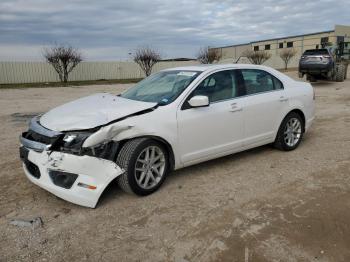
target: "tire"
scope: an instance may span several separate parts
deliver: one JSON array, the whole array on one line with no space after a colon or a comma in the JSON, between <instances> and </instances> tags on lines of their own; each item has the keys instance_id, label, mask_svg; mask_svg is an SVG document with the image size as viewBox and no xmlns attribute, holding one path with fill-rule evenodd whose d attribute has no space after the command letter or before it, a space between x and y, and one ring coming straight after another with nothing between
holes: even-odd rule
<instances>
[{"instance_id":1,"label":"tire","mask_svg":"<svg viewBox=\"0 0 350 262\"><path fill-rule=\"evenodd\" d=\"M119 153L116 160L117 165L125 170L125 171L122 175L118 177L118 184L121 189L126 192L142 196L148 195L156 191L161 186L165 179L169 170L169 154L162 144L152 139L146 138L137 138L129 141L124 144ZM148 159L152 159L152 150L154 150L154 156L160 156L159 161L152 164L151 161L145 160L148 152ZM159 170L154 167L159 166ZM158 177L157 173L162 173ZM148 175L150 171L151 175ZM140 158L144 157L144 159ZM140 171L145 170L147 171Z\"/></svg>"},{"instance_id":2,"label":"tire","mask_svg":"<svg viewBox=\"0 0 350 262\"><path fill-rule=\"evenodd\" d=\"M299 145L302 139L304 132L304 122L302 118L299 114L295 112L291 112L284 118L280 126L275 140L274 145L277 149L284 151L290 151L296 149ZM290 127L292 127L293 128L297 126L290 123L296 123L298 122L300 126L300 128L296 128L295 130L291 130ZM294 140L291 144L292 140L292 137L291 139L292 134L294 136ZM296 137L298 141L295 141Z\"/></svg>"},{"instance_id":3,"label":"tire","mask_svg":"<svg viewBox=\"0 0 350 262\"><path fill-rule=\"evenodd\" d=\"M336 82L343 82L345 78L346 71L345 70L345 65L341 64L340 63L337 67L335 78Z\"/></svg>"}]
</instances>

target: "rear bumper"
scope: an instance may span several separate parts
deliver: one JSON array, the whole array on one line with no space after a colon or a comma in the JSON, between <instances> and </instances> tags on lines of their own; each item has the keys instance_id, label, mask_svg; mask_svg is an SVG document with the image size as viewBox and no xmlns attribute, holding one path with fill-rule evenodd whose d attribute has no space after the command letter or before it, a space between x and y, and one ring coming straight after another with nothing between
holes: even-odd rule
<instances>
[{"instance_id":1,"label":"rear bumper","mask_svg":"<svg viewBox=\"0 0 350 262\"><path fill-rule=\"evenodd\" d=\"M324 64L326 63L300 63L299 66L299 72L304 73L324 73L328 72L332 70L332 64L330 63Z\"/></svg>"},{"instance_id":2,"label":"rear bumper","mask_svg":"<svg viewBox=\"0 0 350 262\"><path fill-rule=\"evenodd\" d=\"M93 208L95 207L101 194L111 181L124 172L121 168L111 161L89 156L78 156L70 154L52 151L45 151L39 152L29 149L26 159L36 166L40 172L39 176L31 173L27 166L23 164L24 171L27 177L30 181L55 195L67 201L80 205ZM49 174L50 170L65 172L78 175L72 186L68 189L55 184ZM97 188L94 189L89 189L80 185L91 185Z\"/></svg>"},{"instance_id":3,"label":"rear bumper","mask_svg":"<svg viewBox=\"0 0 350 262\"><path fill-rule=\"evenodd\" d=\"M314 116L310 118L306 121L305 126L305 132L307 132L310 128L313 122L315 117Z\"/></svg>"}]
</instances>

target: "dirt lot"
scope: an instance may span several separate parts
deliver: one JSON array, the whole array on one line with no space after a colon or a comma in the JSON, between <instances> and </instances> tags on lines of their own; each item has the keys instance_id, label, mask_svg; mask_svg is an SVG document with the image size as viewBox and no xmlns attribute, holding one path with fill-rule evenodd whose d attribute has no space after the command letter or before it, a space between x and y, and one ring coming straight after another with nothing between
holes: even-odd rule
<instances>
[{"instance_id":1,"label":"dirt lot","mask_svg":"<svg viewBox=\"0 0 350 262\"><path fill-rule=\"evenodd\" d=\"M30 183L23 174L18 156L18 135L25 129L28 118L63 103L92 93L105 91L117 93L128 86L124 85L28 89L0 90L1 149L0 156L0 261L179 261L350 261L350 78L343 83L327 82L315 83L316 92L317 116L313 126L297 150L290 152L281 152L268 146L229 156L173 172L159 191L150 196L142 198L126 194L113 185L104 194L96 209L84 208L64 201ZM17 227L9 224L10 219L29 219L40 216L44 226L34 229Z\"/></svg>"}]
</instances>

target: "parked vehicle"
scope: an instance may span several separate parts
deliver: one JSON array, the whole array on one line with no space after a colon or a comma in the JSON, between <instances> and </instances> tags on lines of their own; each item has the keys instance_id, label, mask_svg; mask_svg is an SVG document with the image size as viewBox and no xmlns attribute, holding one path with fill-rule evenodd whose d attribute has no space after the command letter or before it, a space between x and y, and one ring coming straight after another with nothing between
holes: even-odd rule
<instances>
[{"instance_id":1,"label":"parked vehicle","mask_svg":"<svg viewBox=\"0 0 350 262\"><path fill-rule=\"evenodd\" d=\"M336 46L331 46L327 48L306 50L301 57L299 63L299 77L302 78L306 74L306 79L312 82L319 80L326 80L330 81L334 80L338 82L342 82L345 78L346 80L348 64L350 60L350 43L345 42L341 42Z\"/></svg>"},{"instance_id":2,"label":"parked vehicle","mask_svg":"<svg viewBox=\"0 0 350 262\"><path fill-rule=\"evenodd\" d=\"M314 118L314 91L309 83L296 81L267 66L230 64L182 67L164 70L148 77L120 95L101 93L82 98L60 106L32 119L28 131L23 133L20 138L21 145L20 152L25 173L30 181L66 200L84 206L95 207L100 196L109 183L116 178L122 190L140 195L149 195L159 188L170 171L205 161L263 145L272 143L279 149L287 151L297 148L301 141L304 133L308 130Z\"/></svg>"}]
</instances>

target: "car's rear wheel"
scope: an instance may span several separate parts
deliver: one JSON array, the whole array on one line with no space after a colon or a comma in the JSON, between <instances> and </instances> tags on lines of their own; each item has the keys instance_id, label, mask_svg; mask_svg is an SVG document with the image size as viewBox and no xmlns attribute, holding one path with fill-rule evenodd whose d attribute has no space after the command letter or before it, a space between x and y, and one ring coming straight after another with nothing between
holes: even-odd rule
<instances>
[{"instance_id":1,"label":"car's rear wheel","mask_svg":"<svg viewBox=\"0 0 350 262\"><path fill-rule=\"evenodd\" d=\"M275 140L274 145L277 148L281 150L288 151L293 150L298 147L302 139L304 131L304 125L303 120L299 114L295 112L290 112L284 119L281 124Z\"/></svg>"},{"instance_id":2,"label":"car's rear wheel","mask_svg":"<svg viewBox=\"0 0 350 262\"><path fill-rule=\"evenodd\" d=\"M168 172L169 168L168 153L162 144L152 139L146 138L136 138L125 143L119 153L116 161L119 166L126 171L118 178L118 185L125 191L130 193L134 193L138 195L148 195L156 191L164 181Z\"/></svg>"}]
</instances>

